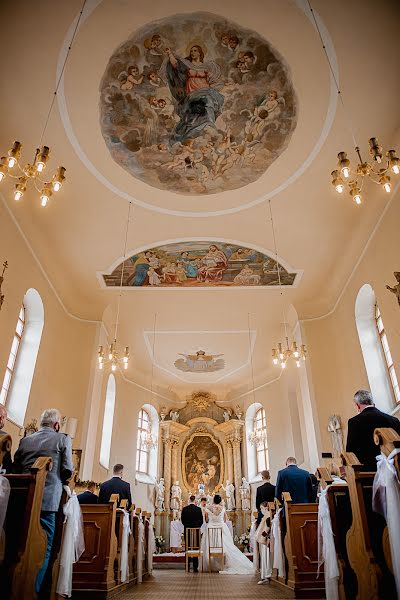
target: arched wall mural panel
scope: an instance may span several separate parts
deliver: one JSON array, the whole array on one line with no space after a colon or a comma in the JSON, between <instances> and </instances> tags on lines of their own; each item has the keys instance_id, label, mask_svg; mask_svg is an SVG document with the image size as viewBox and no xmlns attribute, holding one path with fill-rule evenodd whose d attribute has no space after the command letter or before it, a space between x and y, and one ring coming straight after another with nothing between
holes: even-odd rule
<instances>
[{"instance_id":1,"label":"arched wall mural panel","mask_svg":"<svg viewBox=\"0 0 400 600\"><path fill-rule=\"evenodd\" d=\"M242 187L258 179L279 156L287 146L297 123L297 102L288 68L276 50L259 34L212 13L198 12L175 15L146 24L118 47L110 58L100 85L100 124L104 140L114 160L135 177L156 188L182 194L211 194Z\"/></svg>"},{"instance_id":2,"label":"arched wall mural panel","mask_svg":"<svg viewBox=\"0 0 400 600\"><path fill-rule=\"evenodd\" d=\"M282 285L294 286L297 282L300 272L295 270L290 271L272 257L258 250L226 242L194 241L182 241L147 249L130 256L125 262L123 286L134 288L148 286L156 288L171 287L212 287L216 286L231 287L249 286L254 287L278 286L278 266ZM120 286L122 262L109 273L100 273L101 280L106 287Z\"/></svg>"},{"instance_id":3,"label":"arched wall mural panel","mask_svg":"<svg viewBox=\"0 0 400 600\"><path fill-rule=\"evenodd\" d=\"M208 433L194 433L189 439L184 446L182 456L182 471L185 487L192 492L198 493L198 484L204 484L204 492L210 494L219 490L222 484L224 476L224 461L222 448L219 442Z\"/></svg>"}]
</instances>

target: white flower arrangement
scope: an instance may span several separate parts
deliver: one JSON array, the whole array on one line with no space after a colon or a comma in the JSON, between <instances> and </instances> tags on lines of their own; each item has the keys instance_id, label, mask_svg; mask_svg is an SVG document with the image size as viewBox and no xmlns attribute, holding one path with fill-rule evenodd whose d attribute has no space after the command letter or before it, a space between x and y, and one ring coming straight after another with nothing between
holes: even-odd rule
<instances>
[{"instance_id":1,"label":"white flower arrangement","mask_svg":"<svg viewBox=\"0 0 400 600\"><path fill-rule=\"evenodd\" d=\"M239 536L235 536L234 540L239 546L243 545L244 546L248 546L250 541L250 537L248 533L244 533Z\"/></svg>"},{"instance_id":2,"label":"white flower arrangement","mask_svg":"<svg viewBox=\"0 0 400 600\"><path fill-rule=\"evenodd\" d=\"M165 543L165 539L160 535L156 536L155 537L155 543L157 548L161 548Z\"/></svg>"}]
</instances>

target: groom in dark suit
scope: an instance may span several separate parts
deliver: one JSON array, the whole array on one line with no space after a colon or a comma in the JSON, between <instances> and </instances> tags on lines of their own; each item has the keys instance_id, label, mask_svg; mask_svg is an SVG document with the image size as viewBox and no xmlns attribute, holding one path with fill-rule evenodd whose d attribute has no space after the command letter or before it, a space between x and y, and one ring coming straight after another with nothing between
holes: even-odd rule
<instances>
[{"instance_id":1,"label":"groom in dark suit","mask_svg":"<svg viewBox=\"0 0 400 600\"><path fill-rule=\"evenodd\" d=\"M270 474L268 470L261 471L261 473L263 484L257 488L256 495L256 506L258 513L257 526L261 523L263 515L260 507L263 502L273 502L275 497L275 486L270 483Z\"/></svg>"},{"instance_id":2,"label":"groom in dark suit","mask_svg":"<svg viewBox=\"0 0 400 600\"><path fill-rule=\"evenodd\" d=\"M186 546L186 528L196 528L200 529L203 524L203 513L200 507L195 505L195 496L191 495L189 499L189 504L182 509L181 517L181 521L184 527L185 544ZM193 559L193 572L198 572L198 557L189 557L189 571L191 562ZM199 532L199 543L200 541L200 530Z\"/></svg>"}]
</instances>

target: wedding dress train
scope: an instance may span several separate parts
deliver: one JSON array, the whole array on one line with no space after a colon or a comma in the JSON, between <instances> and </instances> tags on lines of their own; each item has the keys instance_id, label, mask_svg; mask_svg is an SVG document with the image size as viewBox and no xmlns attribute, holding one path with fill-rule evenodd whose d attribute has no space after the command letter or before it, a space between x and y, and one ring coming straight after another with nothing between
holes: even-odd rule
<instances>
[{"instance_id":1,"label":"wedding dress train","mask_svg":"<svg viewBox=\"0 0 400 600\"><path fill-rule=\"evenodd\" d=\"M223 547L224 553L224 571L218 571L222 574L254 575L255 572L253 564L235 545L228 527L225 522L225 509L219 505L214 505L205 511L208 516L208 521L205 525L203 532L201 544L201 549L203 553L203 558L204 570L208 570L208 528L221 528L222 532ZM218 559L214 559L217 564Z\"/></svg>"}]
</instances>

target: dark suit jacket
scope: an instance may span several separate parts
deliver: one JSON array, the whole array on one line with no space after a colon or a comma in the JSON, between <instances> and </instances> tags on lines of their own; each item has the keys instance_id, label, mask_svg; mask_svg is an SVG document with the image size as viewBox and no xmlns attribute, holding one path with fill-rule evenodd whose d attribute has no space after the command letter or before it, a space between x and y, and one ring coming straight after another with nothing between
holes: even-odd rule
<instances>
[{"instance_id":1,"label":"dark suit jacket","mask_svg":"<svg viewBox=\"0 0 400 600\"><path fill-rule=\"evenodd\" d=\"M98 502L100 504L109 502L112 494L119 494L119 500L127 499L128 503L127 508L129 509L132 503L131 494L130 484L124 481L119 477L114 476L109 480L101 484L99 493L99 497Z\"/></svg>"},{"instance_id":2,"label":"dark suit jacket","mask_svg":"<svg viewBox=\"0 0 400 600\"><path fill-rule=\"evenodd\" d=\"M203 523L203 514L201 508L193 504L189 504L182 509L181 517L181 521L185 529L188 528L200 528Z\"/></svg>"},{"instance_id":3,"label":"dark suit jacket","mask_svg":"<svg viewBox=\"0 0 400 600\"><path fill-rule=\"evenodd\" d=\"M78 502L81 504L97 504L98 502L98 496L88 490L86 490L86 491L77 495Z\"/></svg>"},{"instance_id":4,"label":"dark suit jacket","mask_svg":"<svg viewBox=\"0 0 400 600\"><path fill-rule=\"evenodd\" d=\"M375 428L384 427L388 427L392 428L400 435L400 421L395 417L389 415L381 411L375 407L371 407L364 410L360 413L348 420L348 429L346 451L353 452L364 466L364 470L369 470L376 471L377 467L376 460L376 456L380 454L380 448L374 444L373 433Z\"/></svg>"},{"instance_id":5,"label":"dark suit jacket","mask_svg":"<svg viewBox=\"0 0 400 600\"><path fill-rule=\"evenodd\" d=\"M6 472L7 473L11 473L12 469L12 463L11 454L10 452L6 452L3 459L3 463L2 467ZM0 435L7 435L6 431L0 430Z\"/></svg>"},{"instance_id":6,"label":"dark suit jacket","mask_svg":"<svg viewBox=\"0 0 400 600\"><path fill-rule=\"evenodd\" d=\"M278 473L276 485L276 496L282 504L282 492L290 492L293 503L308 503L312 501L312 484L310 474L296 465L291 465L279 471Z\"/></svg>"},{"instance_id":7,"label":"dark suit jacket","mask_svg":"<svg viewBox=\"0 0 400 600\"><path fill-rule=\"evenodd\" d=\"M262 514L260 508L261 502L273 502L275 497L275 486L270 483L271 482L267 482L257 488L256 495L256 507L258 511L257 526L261 523L262 518Z\"/></svg>"}]
</instances>

